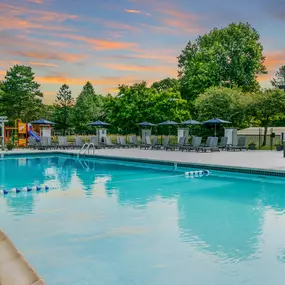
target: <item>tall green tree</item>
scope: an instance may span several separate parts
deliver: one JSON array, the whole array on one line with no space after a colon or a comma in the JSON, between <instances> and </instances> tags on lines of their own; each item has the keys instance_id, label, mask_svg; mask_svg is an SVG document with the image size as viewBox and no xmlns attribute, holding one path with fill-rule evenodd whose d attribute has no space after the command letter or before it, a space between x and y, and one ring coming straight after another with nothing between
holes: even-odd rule
<instances>
[{"instance_id":1,"label":"tall green tree","mask_svg":"<svg viewBox=\"0 0 285 285\"><path fill-rule=\"evenodd\" d=\"M38 110L42 107L42 99L43 95L40 90L40 85L35 80L34 73L31 67L22 65L15 65L7 71L4 81L2 83L2 94L1 98L2 104L2 112L11 120L19 118L26 122L37 118L37 114Z\"/></svg>"},{"instance_id":2,"label":"tall green tree","mask_svg":"<svg viewBox=\"0 0 285 285\"><path fill-rule=\"evenodd\" d=\"M74 103L74 99L72 98L72 94L70 90L68 85L65 84L61 86L56 98L54 106L54 119L56 123L57 123L56 128L61 130L63 131L63 135L65 135L67 130L72 126L71 117L72 119L72 110Z\"/></svg>"},{"instance_id":3,"label":"tall green tree","mask_svg":"<svg viewBox=\"0 0 285 285\"><path fill-rule=\"evenodd\" d=\"M283 86L284 88L285 84L285 65L283 65L283 67L282 65L276 73L275 76L276 77L271 80L271 83L274 87L279 88Z\"/></svg>"},{"instance_id":4,"label":"tall green tree","mask_svg":"<svg viewBox=\"0 0 285 285\"><path fill-rule=\"evenodd\" d=\"M268 128L273 121L280 119L284 119L285 109L285 94L283 90L279 89L269 89L264 91L256 93L253 97L253 100L250 105L250 112L254 117L260 124L265 129L264 134L263 146L265 146L267 138Z\"/></svg>"},{"instance_id":5,"label":"tall green tree","mask_svg":"<svg viewBox=\"0 0 285 285\"><path fill-rule=\"evenodd\" d=\"M148 88L146 82L142 82L130 86L126 85L119 86L119 92L118 96L114 98L110 97L108 99L105 106L108 116L107 121L111 123L116 130L122 133L134 133L138 132L138 127L136 124L143 121L147 121L157 123L167 120L176 120L181 121L189 118L190 116L187 106L187 101L182 99L179 92L173 92L171 89L159 92L154 88Z\"/></svg>"},{"instance_id":6,"label":"tall green tree","mask_svg":"<svg viewBox=\"0 0 285 285\"><path fill-rule=\"evenodd\" d=\"M77 97L73 115L74 115L73 121L77 131L85 131L87 128L87 124L94 120L98 120L102 115L103 107L103 103L102 96L96 94L94 89L91 83L87 82L84 86L83 89L78 97Z\"/></svg>"},{"instance_id":7,"label":"tall green tree","mask_svg":"<svg viewBox=\"0 0 285 285\"><path fill-rule=\"evenodd\" d=\"M151 88L155 88L158 92L167 91L165 90L170 90L170 89L175 92L179 91L180 87L179 85L179 81L175 78L168 78L170 77L163 79L159 81L153 83L151 87Z\"/></svg>"},{"instance_id":8,"label":"tall green tree","mask_svg":"<svg viewBox=\"0 0 285 285\"><path fill-rule=\"evenodd\" d=\"M219 118L230 121L235 127L243 128L248 126L250 119L248 111L248 106L251 101L251 97L248 93L244 93L239 89L234 89L223 87L212 87L208 89L203 93L199 95L195 101L195 107L197 111L199 120L204 121L213 118Z\"/></svg>"},{"instance_id":9,"label":"tall green tree","mask_svg":"<svg viewBox=\"0 0 285 285\"><path fill-rule=\"evenodd\" d=\"M213 86L238 87L242 89L242 91L249 92L257 91L259 88L259 84L256 79L258 75L266 73L266 69L264 63L263 49L258 32L247 23L233 23L222 29L215 28L207 34L200 36L194 41L189 41L182 53L178 58L178 74L180 81L182 97L193 101L198 95L202 93L208 88Z\"/></svg>"}]
</instances>

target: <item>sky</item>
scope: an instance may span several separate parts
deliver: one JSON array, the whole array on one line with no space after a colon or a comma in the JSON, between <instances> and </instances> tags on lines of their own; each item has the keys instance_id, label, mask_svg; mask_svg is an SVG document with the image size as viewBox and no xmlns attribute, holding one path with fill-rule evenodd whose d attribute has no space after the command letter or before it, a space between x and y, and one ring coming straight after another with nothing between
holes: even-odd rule
<instances>
[{"instance_id":1,"label":"sky","mask_svg":"<svg viewBox=\"0 0 285 285\"><path fill-rule=\"evenodd\" d=\"M214 27L222 28L232 22L248 22L259 32L264 49L268 74L258 78L263 87L269 86L270 80L281 65L285 64L285 39L284 35L285 21L285 0L241 0L237 1L221 0L109 0L102 1L95 0L0 0L0 79L4 78L7 69L15 64L23 64L32 66L44 96L44 103L52 104L61 85L65 83L70 86L73 96L77 97L86 81L92 82L97 93L105 94L110 93L114 95L119 84L131 84L145 80L150 84L166 77L177 77L177 58L189 40L194 40L197 36L208 32Z\"/></svg>"}]
</instances>

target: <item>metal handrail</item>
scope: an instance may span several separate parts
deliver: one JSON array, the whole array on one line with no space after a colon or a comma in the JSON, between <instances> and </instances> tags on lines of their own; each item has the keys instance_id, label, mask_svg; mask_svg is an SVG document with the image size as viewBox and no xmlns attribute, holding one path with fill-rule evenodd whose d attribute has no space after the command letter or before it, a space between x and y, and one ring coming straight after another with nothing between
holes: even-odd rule
<instances>
[{"instance_id":1,"label":"metal handrail","mask_svg":"<svg viewBox=\"0 0 285 285\"><path fill-rule=\"evenodd\" d=\"M95 154L95 147L94 143L89 143L88 146L85 151L84 154L86 154L87 150L89 155L90 146L91 147L93 147L93 154Z\"/></svg>"},{"instance_id":2,"label":"metal handrail","mask_svg":"<svg viewBox=\"0 0 285 285\"><path fill-rule=\"evenodd\" d=\"M88 143L85 143L82 147L79 152L79 156L81 153L82 152L86 149L85 148L87 149L89 145Z\"/></svg>"}]
</instances>

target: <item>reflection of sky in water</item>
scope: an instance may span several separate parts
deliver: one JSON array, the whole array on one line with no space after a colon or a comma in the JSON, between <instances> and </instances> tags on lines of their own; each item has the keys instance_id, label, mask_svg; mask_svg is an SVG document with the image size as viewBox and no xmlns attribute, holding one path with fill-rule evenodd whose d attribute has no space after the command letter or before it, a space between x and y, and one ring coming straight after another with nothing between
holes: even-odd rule
<instances>
[{"instance_id":1,"label":"reflection of sky in water","mask_svg":"<svg viewBox=\"0 0 285 285\"><path fill-rule=\"evenodd\" d=\"M240 179L238 174L218 174L197 179L186 179L181 172L168 171L169 167L158 170L157 166L151 169L130 164L119 164L102 161L72 159L67 157L36 158L0 160L0 186L6 188L30 186L41 184L50 185L57 185L58 189L43 193L23 193L0 197L0 225L7 233L49 284L94 284L105 285L138 284L220 284L283 284L283 270L285 259L285 194L283 190L283 180L271 177L267 179L251 176L246 179Z\"/></svg>"}]
</instances>

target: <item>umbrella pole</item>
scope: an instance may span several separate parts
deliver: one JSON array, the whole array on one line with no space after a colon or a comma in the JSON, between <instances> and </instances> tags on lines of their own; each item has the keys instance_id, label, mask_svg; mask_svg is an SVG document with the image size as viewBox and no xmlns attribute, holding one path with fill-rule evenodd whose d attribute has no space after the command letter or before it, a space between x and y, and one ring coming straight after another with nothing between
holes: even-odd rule
<instances>
[{"instance_id":1,"label":"umbrella pole","mask_svg":"<svg viewBox=\"0 0 285 285\"><path fill-rule=\"evenodd\" d=\"M215 138L216 136L216 123L215 125Z\"/></svg>"}]
</instances>

